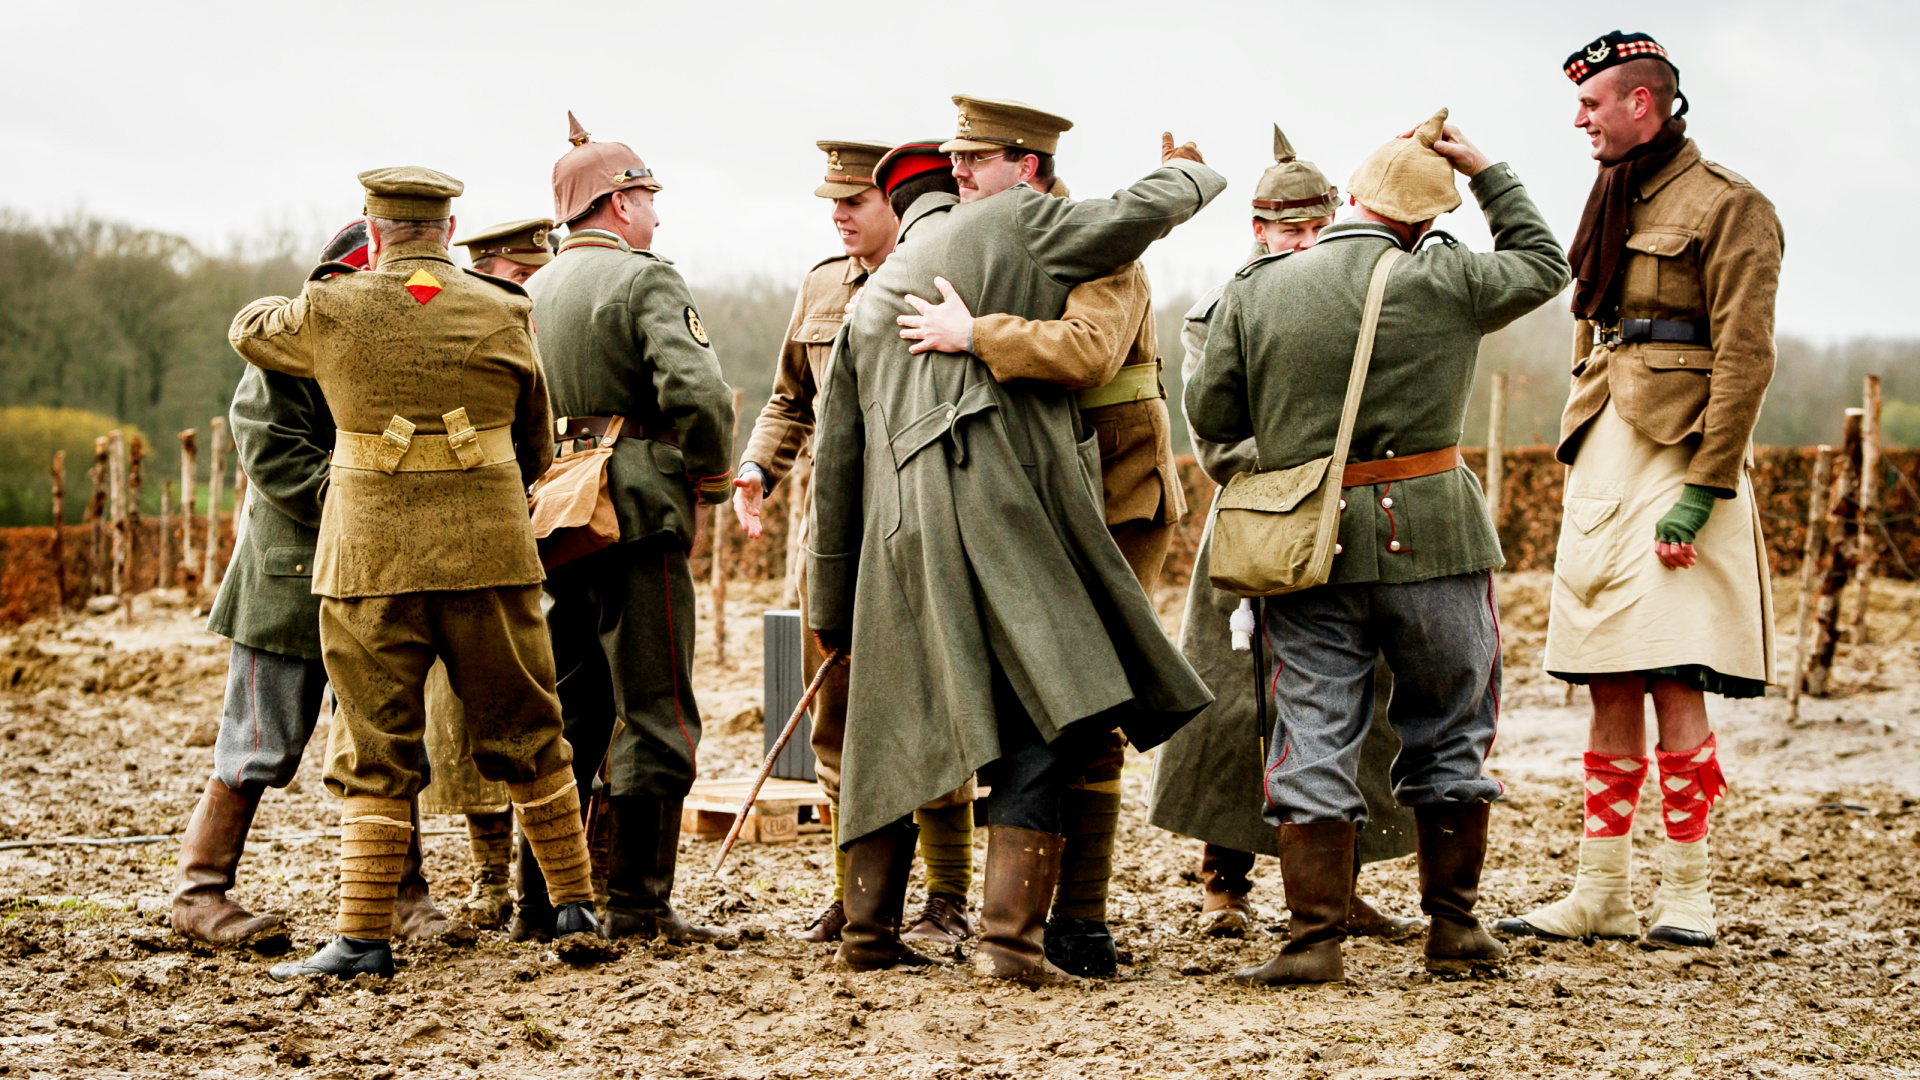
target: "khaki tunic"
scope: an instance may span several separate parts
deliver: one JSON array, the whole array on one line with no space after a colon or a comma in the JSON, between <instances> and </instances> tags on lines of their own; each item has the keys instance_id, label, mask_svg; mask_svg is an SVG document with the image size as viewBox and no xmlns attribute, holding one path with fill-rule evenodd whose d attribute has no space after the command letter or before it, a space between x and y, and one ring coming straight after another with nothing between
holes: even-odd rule
<instances>
[{"instance_id":1,"label":"khaki tunic","mask_svg":"<svg viewBox=\"0 0 1920 1080\"><path fill-rule=\"evenodd\" d=\"M765 475L765 489L769 492L786 478L798 456L804 453L815 425L815 403L835 337L845 318L845 305L866 280L871 268L849 256L838 256L814 265L802 282L777 363L772 395L756 420L742 461L756 463Z\"/></svg>"}]
</instances>

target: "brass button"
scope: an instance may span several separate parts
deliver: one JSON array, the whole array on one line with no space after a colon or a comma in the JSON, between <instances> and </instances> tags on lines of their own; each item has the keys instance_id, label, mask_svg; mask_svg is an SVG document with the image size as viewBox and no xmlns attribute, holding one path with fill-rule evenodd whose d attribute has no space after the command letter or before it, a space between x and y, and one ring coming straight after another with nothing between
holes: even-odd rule
<instances>
[{"instance_id":1,"label":"brass button","mask_svg":"<svg viewBox=\"0 0 1920 1080\"><path fill-rule=\"evenodd\" d=\"M955 409L949 409L946 413L945 417L948 422L952 422L956 418L957 412Z\"/></svg>"},{"instance_id":2,"label":"brass button","mask_svg":"<svg viewBox=\"0 0 1920 1080\"><path fill-rule=\"evenodd\" d=\"M1390 541L1389 547L1391 551L1399 551L1401 548L1401 544L1397 541Z\"/></svg>"},{"instance_id":3,"label":"brass button","mask_svg":"<svg viewBox=\"0 0 1920 1080\"><path fill-rule=\"evenodd\" d=\"M1393 500L1389 497L1382 497L1381 504L1383 508L1391 509L1393 505Z\"/></svg>"},{"instance_id":4,"label":"brass button","mask_svg":"<svg viewBox=\"0 0 1920 1080\"><path fill-rule=\"evenodd\" d=\"M306 571L306 567L302 564L296 564L296 573L303 573Z\"/></svg>"},{"instance_id":5,"label":"brass button","mask_svg":"<svg viewBox=\"0 0 1920 1080\"><path fill-rule=\"evenodd\" d=\"M1336 543L1335 550L1336 555L1342 554L1344 550L1343 545Z\"/></svg>"},{"instance_id":6,"label":"brass button","mask_svg":"<svg viewBox=\"0 0 1920 1080\"><path fill-rule=\"evenodd\" d=\"M1347 509L1347 500L1342 497L1339 501L1339 510L1343 512Z\"/></svg>"}]
</instances>

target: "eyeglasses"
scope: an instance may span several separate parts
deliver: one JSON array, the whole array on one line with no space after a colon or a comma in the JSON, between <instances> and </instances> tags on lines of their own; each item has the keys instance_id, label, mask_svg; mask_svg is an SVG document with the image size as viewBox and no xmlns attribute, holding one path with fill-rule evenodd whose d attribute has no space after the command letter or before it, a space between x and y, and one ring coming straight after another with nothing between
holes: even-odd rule
<instances>
[{"instance_id":1,"label":"eyeglasses","mask_svg":"<svg viewBox=\"0 0 1920 1080\"><path fill-rule=\"evenodd\" d=\"M983 163L1004 157L1006 152L1002 151L982 154L977 152L953 152L949 154L952 165L956 167L963 166L973 168Z\"/></svg>"}]
</instances>

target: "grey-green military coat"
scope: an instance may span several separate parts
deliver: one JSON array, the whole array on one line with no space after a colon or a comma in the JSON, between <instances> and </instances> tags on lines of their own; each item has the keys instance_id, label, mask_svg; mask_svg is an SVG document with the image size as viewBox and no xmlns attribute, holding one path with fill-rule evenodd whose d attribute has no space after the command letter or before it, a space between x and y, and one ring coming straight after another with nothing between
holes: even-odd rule
<instances>
[{"instance_id":1,"label":"grey-green military coat","mask_svg":"<svg viewBox=\"0 0 1920 1080\"><path fill-rule=\"evenodd\" d=\"M312 660L321 659L318 624L320 600L311 587L323 498L336 431L333 417L316 381L249 367L240 380L230 408L229 422L239 462L249 481L246 524L210 614L208 630L252 648Z\"/></svg>"},{"instance_id":2,"label":"grey-green military coat","mask_svg":"<svg viewBox=\"0 0 1920 1080\"><path fill-rule=\"evenodd\" d=\"M938 296L933 276L945 276L976 313L1009 313L1032 319L1058 319L1071 287L1125 265L1224 189L1224 179L1204 165L1177 160L1112 198L1070 202L1021 186L964 206L948 195L925 195L907 212L899 247L872 277L841 334L819 405L809 551L809 623L817 629L851 629L852 653L841 791L841 843L848 844L966 782L980 766L1000 757L992 683L997 666L1049 742L1080 720L1119 726L1141 748L1156 746L1212 699L1169 639L1105 525L1096 433L1083 429L1072 391L1028 379L1002 384L971 354L909 354L895 322L907 295Z\"/></svg>"}]
</instances>

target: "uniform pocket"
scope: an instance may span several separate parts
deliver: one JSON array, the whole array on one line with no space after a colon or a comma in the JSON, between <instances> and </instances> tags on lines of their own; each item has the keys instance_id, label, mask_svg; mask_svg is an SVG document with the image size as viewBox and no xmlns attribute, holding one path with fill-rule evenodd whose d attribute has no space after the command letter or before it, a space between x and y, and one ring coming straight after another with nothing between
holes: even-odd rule
<instances>
[{"instance_id":1,"label":"uniform pocket","mask_svg":"<svg viewBox=\"0 0 1920 1080\"><path fill-rule=\"evenodd\" d=\"M262 570L267 576L312 577L315 548L300 546L278 546L267 549L262 560Z\"/></svg>"},{"instance_id":2,"label":"uniform pocket","mask_svg":"<svg viewBox=\"0 0 1920 1080\"><path fill-rule=\"evenodd\" d=\"M1631 253L1623 295L1628 303L1628 313L1639 316L1643 305L1651 303L1658 309L1648 314L1655 318L1680 319L1692 318L1702 304L1697 265L1697 241L1692 230L1669 226L1644 228L1628 237L1626 247Z\"/></svg>"},{"instance_id":3,"label":"uniform pocket","mask_svg":"<svg viewBox=\"0 0 1920 1080\"><path fill-rule=\"evenodd\" d=\"M1555 572L1583 604L1590 604L1594 596L1617 576L1619 544L1615 522L1623 500L1623 492L1619 483L1606 483L1583 489L1567 498L1563 508L1563 521L1555 558Z\"/></svg>"}]
</instances>

